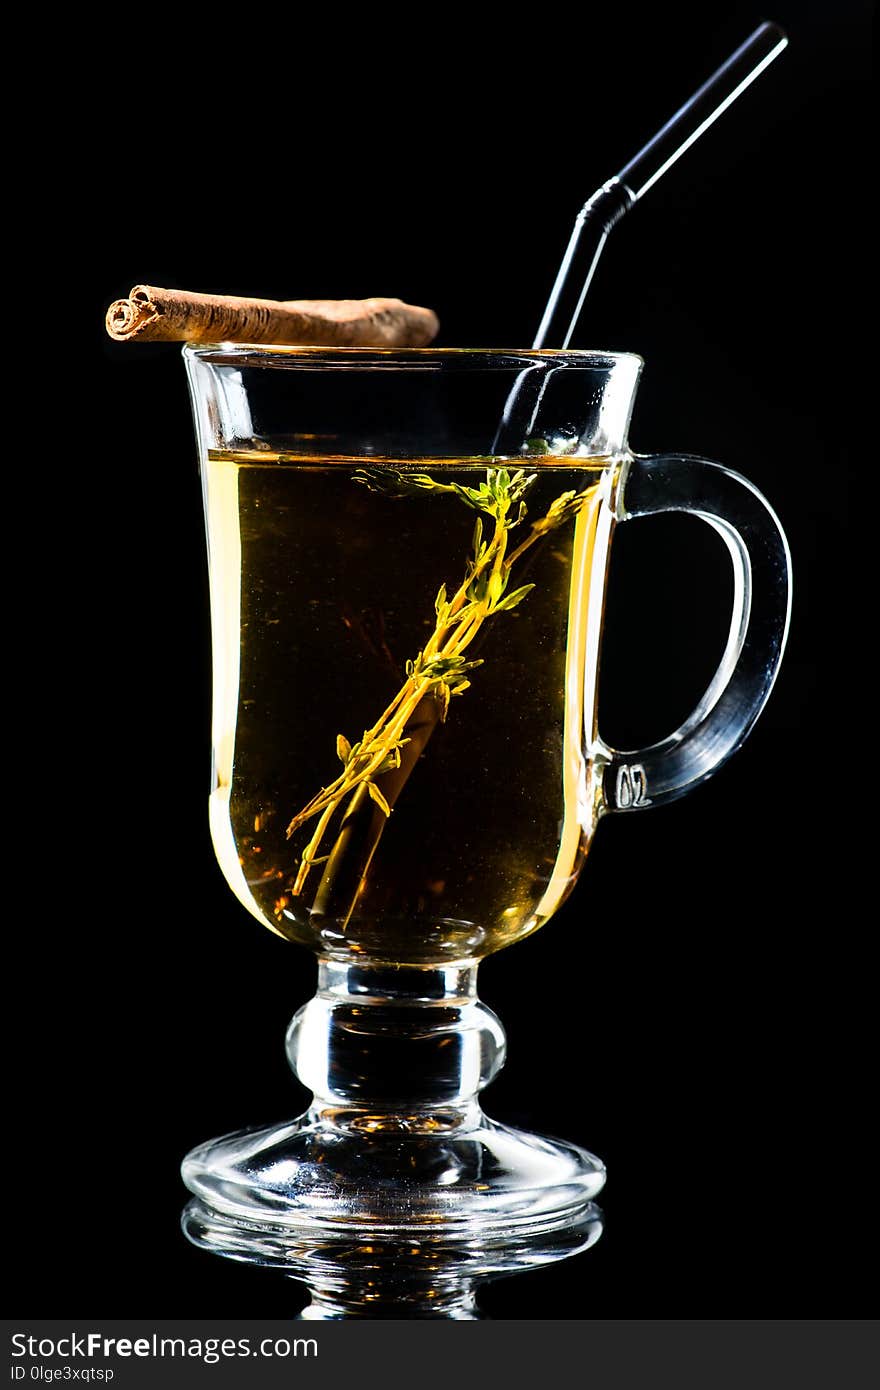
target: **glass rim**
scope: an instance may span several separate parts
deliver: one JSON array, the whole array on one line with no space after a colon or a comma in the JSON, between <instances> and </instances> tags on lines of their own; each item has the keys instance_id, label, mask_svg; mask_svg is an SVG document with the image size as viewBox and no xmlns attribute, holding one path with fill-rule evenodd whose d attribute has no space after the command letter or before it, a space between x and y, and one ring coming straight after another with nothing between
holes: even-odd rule
<instances>
[{"instance_id":1,"label":"glass rim","mask_svg":"<svg viewBox=\"0 0 880 1390\"><path fill-rule=\"evenodd\" d=\"M448 362L457 366L509 368L526 367L543 362L557 366L606 369L625 364L641 369L645 360L637 353L590 349L510 349L506 348L396 347L384 348L353 346L337 347L326 346L227 342L211 343L188 342L183 345L182 356L217 365L250 359L253 365L285 364L358 366L384 368L411 365L425 367Z\"/></svg>"}]
</instances>

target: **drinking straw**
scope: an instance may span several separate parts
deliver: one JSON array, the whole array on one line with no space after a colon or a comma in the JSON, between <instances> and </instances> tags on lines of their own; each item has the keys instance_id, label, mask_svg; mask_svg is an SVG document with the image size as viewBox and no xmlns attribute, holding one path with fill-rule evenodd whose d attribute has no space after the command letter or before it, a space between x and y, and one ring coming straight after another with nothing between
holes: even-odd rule
<instances>
[{"instance_id":1,"label":"drinking straw","mask_svg":"<svg viewBox=\"0 0 880 1390\"><path fill-rule=\"evenodd\" d=\"M538 350L547 344L567 347L577 326L585 296L610 229L786 46L787 37L777 25L764 22L625 167L591 196L579 214L533 346ZM312 907L312 916L347 923L355 907L360 887L385 828L387 818L360 786L353 797L327 864ZM512 386L492 454L518 454L532 427L547 378L527 367ZM386 775L392 799L396 798L411 773L436 723L436 712L420 709L419 719L415 720L397 772Z\"/></svg>"},{"instance_id":2,"label":"drinking straw","mask_svg":"<svg viewBox=\"0 0 880 1390\"><path fill-rule=\"evenodd\" d=\"M535 349L550 347L567 348L576 330L586 295L610 230L786 47L788 40L783 30L773 22L762 23L714 74L693 95L631 161L589 198L577 218L533 345Z\"/></svg>"}]
</instances>

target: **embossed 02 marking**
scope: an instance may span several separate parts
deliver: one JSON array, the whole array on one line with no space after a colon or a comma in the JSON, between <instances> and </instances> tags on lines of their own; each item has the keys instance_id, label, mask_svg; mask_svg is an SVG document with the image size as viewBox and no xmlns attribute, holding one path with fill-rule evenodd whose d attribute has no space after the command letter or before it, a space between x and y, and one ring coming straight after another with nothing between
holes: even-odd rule
<instances>
[{"instance_id":1,"label":"embossed 02 marking","mask_svg":"<svg viewBox=\"0 0 880 1390\"><path fill-rule=\"evenodd\" d=\"M651 800L647 796L647 780L644 766L640 763L624 764L617 770L615 788L615 804L618 809L635 809L651 805Z\"/></svg>"}]
</instances>

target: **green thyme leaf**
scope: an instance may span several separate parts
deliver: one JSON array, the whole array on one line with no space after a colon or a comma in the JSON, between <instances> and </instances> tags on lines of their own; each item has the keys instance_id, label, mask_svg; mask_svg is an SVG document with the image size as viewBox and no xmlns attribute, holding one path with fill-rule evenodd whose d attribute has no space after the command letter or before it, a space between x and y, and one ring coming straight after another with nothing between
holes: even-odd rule
<instances>
[{"instance_id":1,"label":"green thyme leaf","mask_svg":"<svg viewBox=\"0 0 880 1390\"><path fill-rule=\"evenodd\" d=\"M494 610L496 612L509 611L518 605L527 594L535 587L535 583L530 583L514 591L497 604Z\"/></svg>"},{"instance_id":2,"label":"green thyme leaf","mask_svg":"<svg viewBox=\"0 0 880 1390\"><path fill-rule=\"evenodd\" d=\"M368 792L373 801L377 804L384 813L387 819L391 813L391 808L386 798L374 782L368 780L367 785Z\"/></svg>"}]
</instances>

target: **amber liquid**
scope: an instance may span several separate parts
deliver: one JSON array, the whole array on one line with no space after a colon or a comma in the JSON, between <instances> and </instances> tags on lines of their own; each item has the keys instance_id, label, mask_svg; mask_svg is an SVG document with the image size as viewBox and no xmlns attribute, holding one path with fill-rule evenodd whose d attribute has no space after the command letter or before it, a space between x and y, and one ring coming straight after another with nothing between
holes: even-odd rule
<instances>
[{"instance_id":1,"label":"amber liquid","mask_svg":"<svg viewBox=\"0 0 880 1390\"><path fill-rule=\"evenodd\" d=\"M445 722L436 710L423 724L392 790L393 810L388 818L366 797L334 819L320 852L333 860L313 867L298 892L295 877L315 823L285 835L291 818L338 775L337 736L359 740L406 680L406 661L415 658L434 630L436 591L460 585L471 550L475 514L456 497L427 493L395 499L352 482L364 459L298 457L256 452L212 455L205 465L214 641L214 783L210 822L218 858L231 887L252 914L279 934L336 958L415 964L479 958L533 931L555 911L576 881L595 824L599 776L586 752L593 738L597 652L616 468L608 459L528 459L537 480L527 495L528 517L512 534L513 545L562 492L589 490L579 512L530 548L512 572L511 587L531 583L536 586L513 611L488 617L467 656L482 660L469 689L451 699ZM475 486L486 477L486 462L431 460L412 465L412 471Z\"/></svg>"}]
</instances>

